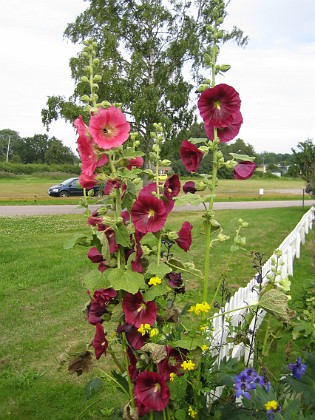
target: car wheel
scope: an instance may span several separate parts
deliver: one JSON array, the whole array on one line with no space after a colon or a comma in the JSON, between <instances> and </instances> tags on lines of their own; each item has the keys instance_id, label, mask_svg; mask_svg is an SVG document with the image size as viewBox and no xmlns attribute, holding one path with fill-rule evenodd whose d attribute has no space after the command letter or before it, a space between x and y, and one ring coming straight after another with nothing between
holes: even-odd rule
<instances>
[{"instance_id":1,"label":"car wheel","mask_svg":"<svg viewBox=\"0 0 315 420\"><path fill-rule=\"evenodd\" d=\"M69 197L69 195L70 195L68 191L62 191L59 193L59 197Z\"/></svg>"}]
</instances>

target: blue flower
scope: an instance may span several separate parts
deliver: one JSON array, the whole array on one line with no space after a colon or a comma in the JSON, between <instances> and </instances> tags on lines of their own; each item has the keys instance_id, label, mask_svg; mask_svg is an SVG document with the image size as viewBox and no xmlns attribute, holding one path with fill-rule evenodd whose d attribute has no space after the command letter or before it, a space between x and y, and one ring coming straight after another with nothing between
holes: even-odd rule
<instances>
[{"instance_id":1,"label":"blue flower","mask_svg":"<svg viewBox=\"0 0 315 420\"><path fill-rule=\"evenodd\" d=\"M234 388L236 391L236 397L244 396L244 397L249 399L252 397L248 391L253 390L251 389L256 389L256 383L266 388L267 393L270 387L270 383L266 381L264 377L260 375L252 368L245 368L239 375L235 376Z\"/></svg>"},{"instance_id":2,"label":"blue flower","mask_svg":"<svg viewBox=\"0 0 315 420\"><path fill-rule=\"evenodd\" d=\"M292 376L298 380L302 379L301 378L306 372L307 367L306 364L302 364L301 361L301 357L298 357L297 361L295 363L291 363L288 365L288 369L292 372Z\"/></svg>"}]
</instances>

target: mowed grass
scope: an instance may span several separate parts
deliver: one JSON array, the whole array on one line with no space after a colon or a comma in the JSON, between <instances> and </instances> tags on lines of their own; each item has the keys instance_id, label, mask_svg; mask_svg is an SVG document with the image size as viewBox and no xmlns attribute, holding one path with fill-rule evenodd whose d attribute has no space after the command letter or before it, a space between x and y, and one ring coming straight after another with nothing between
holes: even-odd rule
<instances>
[{"instance_id":1,"label":"mowed grass","mask_svg":"<svg viewBox=\"0 0 315 420\"><path fill-rule=\"evenodd\" d=\"M72 250L64 250L63 245L75 232L89 232L84 215L67 215L62 216L51 216L0 218L1 251L0 310L1 340L0 353L0 418L29 419L37 418L56 419L74 419L92 402L97 401L97 396L86 402L83 398L83 388L90 378L100 374L100 369L112 369L113 364L110 358L103 358L95 364L92 372L79 377L69 374L66 368L59 370L59 357L69 346L83 342L89 343L95 331L85 320L82 310L89 297L82 286L83 276L94 266L87 258L87 248L77 247ZM304 211L298 208L231 211L218 211L215 215L225 229L225 233L232 237L240 217L250 224L244 232L247 238L248 252L237 253L227 268L226 262L229 258L232 239L214 246L211 252L211 279L209 288L211 293L222 269L226 270L227 283L232 291L248 282L254 273L251 264L251 250L265 253L266 259L289 233L300 219ZM200 212L171 214L168 226L176 231L184 220L188 220L194 225L192 250L187 254L180 250L177 255L186 260L192 259L198 268L202 268L204 252L204 239L200 232ZM97 418L97 407L116 405L119 398L111 387L107 386L104 394L106 398L86 411L82 418ZM183 276L187 284L187 293L184 297L188 303L193 301L201 290L193 277Z\"/></svg>"},{"instance_id":2,"label":"mowed grass","mask_svg":"<svg viewBox=\"0 0 315 420\"><path fill-rule=\"evenodd\" d=\"M280 179L251 179L246 181L228 180L220 180L217 189L217 195L216 200L223 201L257 200L302 199L302 193L305 186L303 180L299 179L289 179L284 178ZM71 176L63 176L59 175L54 179L45 175L38 177L25 175L17 178L12 178L0 179L0 205L48 204L75 204L79 201L77 197L56 198L48 196L47 192L48 188L61 182ZM259 195L259 189L264 189L264 195ZM308 195L304 198L308 201Z\"/></svg>"}]
</instances>

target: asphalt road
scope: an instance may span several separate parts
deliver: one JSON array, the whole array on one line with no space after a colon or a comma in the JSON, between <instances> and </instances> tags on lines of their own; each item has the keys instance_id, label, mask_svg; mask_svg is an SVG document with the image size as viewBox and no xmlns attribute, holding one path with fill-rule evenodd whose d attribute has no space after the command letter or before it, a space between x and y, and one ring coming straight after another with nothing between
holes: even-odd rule
<instances>
[{"instance_id":1,"label":"asphalt road","mask_svg":"<svg viewBox=\"0 0 315 420\"><path fill-rule=\"evenodd\" d=\"M28 216L39 215L50 215L73 214L79 214L83 213L84 209L75 205L49 205L43 206L35 205L28 205L24 206L0 206L0 217ZM237 202L218 202L214 204L214 210L237 209L275 208L286 207L302 207L302 201L298 200L290 200L286 201L259 201ZM175 207L174 211L181 211L202 210L204 206L193 206L187 205L180 207ZM313 200L306 200L304 205L309 206L313 204ZM93 205L89 207L93 211L99 207L98 205Z\"/></svg>"}]
</instances>

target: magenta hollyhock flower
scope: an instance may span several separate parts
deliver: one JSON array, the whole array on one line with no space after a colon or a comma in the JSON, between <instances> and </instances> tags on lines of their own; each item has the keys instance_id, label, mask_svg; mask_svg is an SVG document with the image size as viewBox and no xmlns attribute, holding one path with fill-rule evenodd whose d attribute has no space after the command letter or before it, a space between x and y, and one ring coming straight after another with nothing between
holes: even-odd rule
<instances>
[{"instance_id":1,"label":"magenta hollyhock flower","mask_svg":"<svg viewBox=\"0 0 315 420\"><path fill-rule=\"evenodd\" d=\"M237 112L233 120L228 126L220 128L217 129L217 134L220 141L221 142L226 142L230 141L236 137L240 130L243 120L241 112ZM214 140L214 127L212 126L205 125L205 129L207 136L210 140Z\"/></svg>"},{"instance_id":2,"label":"magenta hollyhock flower","mask_svg":"<svg viewBox=\"0 0 315 420\"><path fill-rule=\"evenodd\" d=\"M183 189L183 191L186 195L189 191L189 193L194 194L197 190L195 186L195 182L193 181L188 181L184 184Z\"/></svg>"},{"instance_id":3,"label":"magenta hollyhock flower","mask_svg":"<svg viewBox=\"0 0 315 420\"><path fill-rule=\"evenodd\" d=\"M179 177L176 173L166 180L166 181L164 185L164 196L169 200L173 199L171 198L177 197L180 191L181 184L180 183Z\"/></svg>"},{"instance_id":4,"label":"magenta hollyhock flower","mask_svg":"<svg viewBox=\"0 0 315 420\"><path fill-rule=\"evenodd\" d=\"M92 342L92 346L94 347L96 359L100 358L102 354L106 355L106 353L108 346L108 341L107 341L103 326L99 323L98 323L94 326L96 326L96 332L94 338Z\"/></svg>"},{"instance_id":5,"label":"magenta hollyhock flower","mask_svg":"<svg viewBox=\"0 0 315 420\"><path fill-rule=\"evenodd\" d=\"M188 351L181 349L175 349L168 345L167 344L165 348L167 353L167 357L157 364L157 369L160 374L165 381L168 381L170 378L170 373L174 373L178 376L184 375L181 368L181 365Z\"/></svg>"},{"instance_id":6,"label":"magenta hollyhock flower","mask_svg":"<svg viewBox=\"0 0 315 420\"><path fill-rule=\"evenodd\" d=\"M113 106L105 109L99 108L97 113L91 117L90 121L89 128L90 133L93 138L94 142L102 149L106 150L121 146L124 142L128 139L130 130L130 124L126 121L126 117L121 110Z\"/></svg>"},{"instance_id":7,"label":"magenta hollyhock flower","mask_svg":"<svg viewBox=\"0 0 315 420\"><path fill-rule=\"evenodd\" d=\"M143 166L144 162L143 158L140 155L139 157L128 159L128 164L127 169L131 170L133 166L134 167L141 168Z\"/></svg>"},{"instance_id":8,"label":"magenta hollyhock flower","mask_svg":"<svg viewBox=\"0 0 315 420\"><path fill-rule=\"evenodd\" d=\"M244 180L250 178L253 174L255 170L256 166L254 162L246 161L242 161L244 162L240 162L235 166L234 171L234 178L240 180Z\"/></svg>"},{"instance_id":9,"label":"magenta hollyhock flower","mask_svg":"<svg viewBox=\"0 0 315 420\"><path fill-rule=\"evenodd\" d=\"M97 183L97 182L96 178L94 174L89 175L86 173L81 173L81 174L79 177L79 181L80 185L84 188L90 189L94 187Z\"/></svg>"},{"instance_id":10,"label":"magenta hollyhock flower","mask_svg":"<svg viewBox=\"0 0 315 420\"><path fill-rule=\"evenodd\" d=\"M156 197L150 194L139 194L131 209L131 215L133 223L135 227L138 231L143 233L152 232L156 232L162 229L166 221L167 215L164 203Z\"/></svg>"},{"instance_id":11,"label":"magenta hollyhock flower","mask_svg":"<svg viewBox=\"0 0 315 420\"><path fill-rule=\"evenodd\" d=\"M91 247L88 253L88 258L94 263L98 263L104 260L104 258L102 254L96 247Z\"/></svg>"},{"instance_id":12,"label":"magenta hollyhock flower","mask_svg":"<svg viewBox=\"0 0 315 420\"><path fill-rule=\"evenodd\" d=\"M183 141L180 148L180 156L182 161L185 166L186 170L192 172L196 172L200 165L204 153L198 149L196 145L193 144L186 140L183 140Z\"/></svg>"},{"instance_id":13,"label":"magenta hollyhock flower","mask_svg":"<svg viewBox=\"0 0 315 420\"><path fill-rule=\"evenodd\" d=\"M155 322L157 314L157 307L154 301L145 302L140 291L136 294L126 293L125 297L124 297L122 302L122 306L125 316L126 322L133 325L137 328L139 328L141 324L149 324L151 325Z\"/></svg>"},{"instance_id":14,"label":"magenta hollyhock flower","mask_svg":"<svg viewBox=\"0 0 315 420\"><path fill-rule=\"evenodd\" d=\"M238 92L231 86L224 84L219 84L202 92L198 101L198 106L200 114L204 121L204 125L220 128L229 126L233 121L236 115L240 110L241 101Z\"/></svg>"},{"instance_id":15,"label":"magenta hollyhock flower","mask_svg":"<svg viewBox=\"0 0 315 420\"><path fill-rule=\"evenodd\" d=\"M139 373L136 379L135 391L134 395L137 403L138 402L144 406L145 410L163 411L167 405L169 401L170 397L170 392L167 384L160 374L155 372L144 371Z\"/></svg>"},{"instance_id":16,"label":"magenta hollyhock flower","mask_svg":"<svg viewBox=\"0 0 315 420\"><path fill-rule=\"evenodd\" d=\"M193 227L190 223L186 221L187 222L183 222L181 229L177 232L178 238L175 240L178 246L186 252L189 250L192 243L192 236L191 232Z\"/></svg>"}]
</instances>

